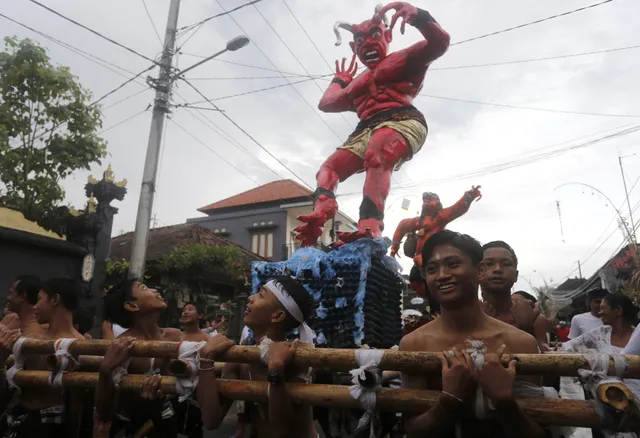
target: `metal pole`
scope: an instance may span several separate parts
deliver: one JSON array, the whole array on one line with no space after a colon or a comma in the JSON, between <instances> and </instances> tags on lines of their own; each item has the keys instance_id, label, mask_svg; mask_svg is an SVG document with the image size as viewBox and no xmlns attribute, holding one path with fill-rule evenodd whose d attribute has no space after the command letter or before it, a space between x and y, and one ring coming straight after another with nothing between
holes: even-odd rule
<instances>
[{"instance_id":1,"label":"metal pole","mask_svg":"<svg viewBox=\"0 0 640 438\"><path fill-rule=\"evenodd\" d=\"M619 156L619 164L621 172L625 193L627 205L629 210L630 218L631 229L633 233L630 237L633 239L631 243L636 243L635 227L632 208L630 202L628 190L622 162L622 158L623 157Z\"/></svg>"},{"instance_id":2,"label":"metal pole","mask_svg":"<svg viewBox=\"0 0 640 438\"><path fill-rule=\"evenodd\" d=\"M583 277L581 266L581 264L580 260L577 261L579 273L579 278L582 279Z\"/></svg>"},{"instance_id":3,"label":"metal pole","mask_svg":"<svg viewBox=\"0 0 640 438\"><path fill-rule=\"evenodd\" d=\"M177 28L180 0L171 0L169 13L165 35L164 46L158 79L155 86L156 94L143 175L137 216L130 261L129 278L143 279L146 253L157 174L160 147L162 135L170 94L172 82L171 71Z\"/></svg>"}]
</instances>

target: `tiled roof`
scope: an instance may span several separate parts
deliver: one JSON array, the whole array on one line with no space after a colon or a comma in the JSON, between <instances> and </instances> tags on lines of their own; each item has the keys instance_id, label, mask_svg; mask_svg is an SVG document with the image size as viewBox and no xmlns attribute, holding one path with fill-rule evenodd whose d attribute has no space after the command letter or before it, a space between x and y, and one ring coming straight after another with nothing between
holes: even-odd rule
<instances>
[{"instance_id":1,"label":"tiled roof","mask_svg":"<svg viewBox=\"0 0 640 438\"><path fill-rule=\"evenodd\" d=\"M556 288L556 290L565 291L571 291L576 290L582 286L583 284L587 282L587 279L581 278L570 278Z\"/></svg>"},{"instance_id":2,"label":"tiled roof","mask_svg":"<svg viewBox=\"0 0 640 438\"><path fill-rule=\"evenodd\" d=\"M292 180L288 179L272 182L233 196L213 203L204 207L198 209L198 211L206 213L217 209L269 202L299 198L311 197L313 192Z\"/></svg>"},{"instance_id":3,"label":"tiled roof","mask_svg":"<svg viewBox=\"0 0 640 438\"><path fill-rule=\"evenodd\" d=\"M267 260L216 234L211 230L196 224L187 223L183 224L151 229L150 231L146 256L146 260L158 260L170 253L176 248L195 243L206 244L206 245L215 246L221 245L226 246L235 246L239 248L245 256L248 261L261 261ZM112 260L128 260L130 256L133 238L133 232L132 232L112 238L109 258Z\"/></svg>"}]
</instances>

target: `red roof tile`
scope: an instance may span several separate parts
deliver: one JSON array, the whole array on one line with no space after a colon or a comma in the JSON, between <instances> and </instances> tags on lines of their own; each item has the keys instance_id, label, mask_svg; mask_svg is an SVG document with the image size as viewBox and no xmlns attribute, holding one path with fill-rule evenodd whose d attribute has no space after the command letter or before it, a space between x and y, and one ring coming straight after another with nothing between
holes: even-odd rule
<instances>
[{"instance_id":1,"label":"red roof tile","mask_svg":"<svg viewBox=\"0 0 640 438\"><path fill-rule=\"evenodd\" d=\"M272 182L233 196L216 202L198 209L201 212L209 212L216 209L241 206L245 205L254 204L312 196L313 192L292 180L288 179Z\"/></svg>"}]
</instances>

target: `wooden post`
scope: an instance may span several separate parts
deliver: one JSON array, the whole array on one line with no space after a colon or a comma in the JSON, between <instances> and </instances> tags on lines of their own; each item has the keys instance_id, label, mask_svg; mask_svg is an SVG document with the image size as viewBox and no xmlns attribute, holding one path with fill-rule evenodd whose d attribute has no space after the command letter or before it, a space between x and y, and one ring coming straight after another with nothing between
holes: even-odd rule
<instances>
[{"instance_id":1,"label":"wooden post","mask_svg":"<svg viewBox=\"0 0 640 438\"><path fill-rule=\"evenodd\" d=\"M588 363L581 354L521 354L505 355L503 362L506 367L511 359L518 359L517 372L525 375L578 376L578 369L588 369ZM298 348L292 363L300 367L329 368L334 371L358 369L354 349ZM407 373L440 374L441 366L435 352L402 352L395 350L385 350L379 368L385 370L402 371ZM132 353L133 357L155 357L173 359L177 359L179 343L158 341L135 341ZM216 359L225 362L246 363L253 364L260 363L260 353L258 347L235 346ZM99 340L79 340L70 345L69 352L75 355L104 355L111 341ZM35 354L54 354L54 340L27 339L23 345L23 352ZM624 378L640 378L640 356L626 356L627 368L624 374ZM610 360L610 374L615 375L614 361Z\"/></svg>"},{"instance_id":2,"label":"wooden post","mask_svg":"<svg viewBox=\"0 0 640 438\"><path fill-rule=\"evenodd\" d=\"M594 406L593 402L561 399L530 398L518 400L518 404L531 419L539 424L581 427L600 427L599 418ZM361 409L359 402L351 397L348 386L290 383L287 387L288 393L294 402L317 406L351 409ZM376 391L376 408L381 411L402 412L425 412L435 403L440 393L436 391L403 389L391 389L381 388ZM222 396L232 400L245 400L263 403L268 401L267 382L228 380L217 380L218 388ZM62 379L63 388L93 388L97 385L99 377L97 373L74 372L65 374ZM50 373L43 371L19 371L13 380L20 387L47 387ZM142 384L149 377L145 375L126 375L120 385L120 390L127 391L140 392ZM176 394L176 377L162 376L160 389L166 394ZM471 410L464 415L470 418Z\"/></svg>"}]
</instances>

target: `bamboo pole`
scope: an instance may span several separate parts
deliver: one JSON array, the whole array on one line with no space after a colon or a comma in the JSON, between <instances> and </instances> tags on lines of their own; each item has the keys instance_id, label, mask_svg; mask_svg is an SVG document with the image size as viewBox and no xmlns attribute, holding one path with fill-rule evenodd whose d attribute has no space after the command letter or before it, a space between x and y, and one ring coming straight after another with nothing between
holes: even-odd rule
<instances>
[{"instance_id":1,"label":"bamboo pole","mask_svg":"<svg viewBox=\"0 0 640 438\"><path fill-rule=\"evenodd\" d=\"M530 398L517 400L518 404L531 419L541 425L554 425L578 427L600 427L599 418L593 402L561 399ZM351 397L348 386L295 383L288 383L287 391L294 402L317 406L348 409L361 409L359 402ZM382 388L376 391L376 409L383 411L420 413L429 409L436 401L440 394L438 391ZM216 380L221 395L232 400L245 400L262 403L268 402L267 382L228 380ZM97 385L99 378L97 373L74 372L65 374L61 380L64 388L93 388ZM29 387L48 387L49 372L41 371L19 371L13 380L18 386ZM143 375L126 375L119 386L122 391L140 392L143 382L149 376ZM166 394L176 394L176 377L162 376L160 389ZM470 419L471 411L464 414Z\"/></svg>"},{"instance_id":2,"label":"bamboo pole","mask_svg":"<svg viewBox=\"0 0 640 438\"><path fill-rule=\"evenodd\" d=\"M95 372L99 371L100 364L102 360L102 356L89 356L83 355L76 358L79 362L79 366L75 366L75 362L69 361L69 365L67 367L67 371L72 371ZM46 369L50 371L57 371L60 366L60 360L52 354L46 358ZM14 358L11 354L5 362L7 369L14 365Z\"/></svg>"},{"instance_id":3,"label":"bamboo pole","mask_svg":"<svg viewBox=\"0 0 640 438\"><path fill-rule=\"evenodd\" d=\"M186 361L178 359L174 359L169 362L168 369L169 374L178 377L188 377L197 374L197 370L192 369L191 364ZM216 376L222 375L222 371L224 367L225 363L221 362L215 362L214 365Z\"/></svg>"},{"instance_id":4,"label":"bamboo pole","mask_svg":"<svg viewBox=\"0 0 640 438\"><path fill-rule=\"evenodd\" d=\"M517 371L522 374L529 375L564 376L578 376L578 369L588 369L588 363L581 354L555 354L521 354L505 355L502 362L506 367L512 359L518 360ZM328 368L335 371L359 368L355 356L355 349L309 348L298 348L292 362L299 367ZM427 352L403 352L395 350L385 350L379 369L425 374L439 374L442 366L436 356L441 353ZM132 351L133 357L153 357L177 359L179 342L149 341L135 341ZM260 353L258 347L235 346L216 359L226 362L260 364ZM76 355L104 355L111 341L99 340L79 340L70 345L69 352ZM35 354L54 354L54 340L27 339L23 345L23 352ZM626 368L624 378L640 378L640 356L628 355ZM614 361L610 360L610 374L615 374Z\"/></svg>"}]
</instances>

